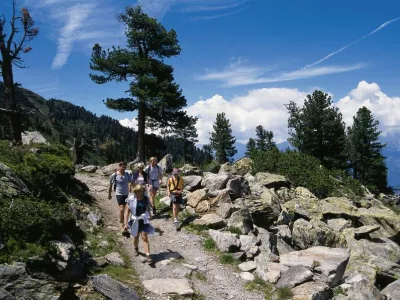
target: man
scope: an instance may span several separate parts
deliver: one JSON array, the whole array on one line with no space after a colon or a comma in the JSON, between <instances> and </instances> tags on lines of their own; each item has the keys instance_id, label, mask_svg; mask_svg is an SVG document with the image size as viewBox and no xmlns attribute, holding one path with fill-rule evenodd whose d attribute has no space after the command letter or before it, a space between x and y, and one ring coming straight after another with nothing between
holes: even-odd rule
<instances>
[{"instance_id":1,"label":"man","mask_svg":"<svg viewBox=\"0 0 400 300\"><path fill-rule=\"evenodd\" d=\"M113 186L116 198L120 211L120 227L122 232L124 232L124 215L126 200L129 195L129 182L133 182L132 176L126 171L127 163L123 161L119 163L119 169L116 170L114 174L111 175L108 193L108 199L111 200L112 198L111 194Z\"/></svg>"},{"instance_id":2,"label":"man","mask_svg":"<svg viewBox=\"0 0 400 300\"><path fill-rule=\"evenodd\" d=\"M182 195L184 186L184 179L179 176L179 169L174 168L172 173L173 175L172 177L168 179L167 186L167 193L171 200L171 205L172 203L173 209L174 224L177 229L180 225L180 224L177 218L181 204L183 204L183 199Z\"/></svg>"},{"instance_id":3,"label":"man","mask_svg":"<svg viewBox=\"0 0 400 300\"><path fill-rule=\"evenodd\" d=\"M163 176L162 172L162 168L157 165L158 161L156 157L151 157L150 159L150 163L146 168L144 171L147 173L148 184L149 186L150 201L152 208L153 215L156 215L155 198L158 190Z\"/></svg>"}]
</instances>

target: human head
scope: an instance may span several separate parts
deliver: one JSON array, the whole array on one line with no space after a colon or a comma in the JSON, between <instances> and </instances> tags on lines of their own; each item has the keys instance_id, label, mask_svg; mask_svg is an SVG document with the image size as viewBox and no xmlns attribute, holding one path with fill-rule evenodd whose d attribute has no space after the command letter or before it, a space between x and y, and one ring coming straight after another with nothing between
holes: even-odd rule
<instances>
[{"instance_id":1,"label":"human head","mask_svg":"<svg viewBox=\"0 0 400 300\"><path fill-rule=\"evenodd\" d=\"M127 166L127 163L125 161L121 161L119 164L119 168L122 170L126 170Z\"/></svg>"},{"instance_id":2,"label":"human head","mask_svg":"<svg viewBox=\"0 0 400 300\"><path fill-rule=\"evenodd\" d=\"M172 172L173 176L176 177L179 175L180 170L178 168L174 168Z\"/></svg>"},{"instance_id":3,"label":"human head","mask_svg":"<svg viewBox=\"0 0 400 300\"><path fill-rule=\"evenodd\" d=\"M145 189L143 185L137 184L135 187L134 185L133 192L136 196L137 195L144 192Z\"/></svg>"},{"instance_id":4,"label":"human head","mask_svg":"<svg viewBox=\"0 0 400 300\"><path fill-rule=\"evenodd\" d=\"M139 163L137 166L137 169L141 171L144 169L144 164L143 163Z\"/></svg>"},{"instance_id":5,"label":"human head","mask_svg":"<svg viewBox=\"0 0 400 300\"><path fill-rule=\"evenodd\" d=\"M156 165L158 161L156 157L152 157L150 158L150 162L154 167Z\"/></svg>"}]
</instances>

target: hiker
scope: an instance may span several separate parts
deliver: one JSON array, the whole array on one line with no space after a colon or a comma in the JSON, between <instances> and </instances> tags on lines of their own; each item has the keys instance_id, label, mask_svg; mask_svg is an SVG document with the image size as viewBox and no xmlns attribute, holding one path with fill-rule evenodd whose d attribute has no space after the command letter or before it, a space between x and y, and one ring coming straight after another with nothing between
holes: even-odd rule
<instances>
[{"instance_id":1,"label":"hiker","mask_svg":"<svg viewBox=\"0 0 400 300\"><path fill-rule=\"evenodd\" d=\"M115 194L116 198L120 211L120 228L123 233L124 231L124 215L126 200L129 194L129 182L133 182L132 176L126 171L127 163L123 161L119 163L119 168L111 175L109 188L108 195L109 200L113 199L112 198L111 193L113 187Z\"/></svg>"},{"instance_id":2,"label":"hiker","mask_svg":"<svg viewBox=\"0 0 400 300\"><path fill-rule=\"evenodd\" d=\"M158 162L156 157L151 157L150 159L150 163L146 168L144 171L148 174L148 181L150 198L150 202L152 207L152 211L153 215L156 215L155 198L158 190L163 176L162 173L162 168L156 163Z\"/></svg>"},{"instance_id":3,"label":"hiker","mask_svg":"<svg viewBox=\"0 0 400 300\"><path fill-rule=\"evenodd\" d=\"M183 204L183 199L182 194L184 186L184 180L183 178L179 176L179 169L174 168L172 174L174 175L168 179L167 186L167 194L170 198L173 209L174 225L179 228L180 224L177 218L181 204Z\"/></svg>"},{"instance_id":4,"label":"hiker","mask_svg":"<svg viewBox=\"0 0 400 300\"><path fill-rule=\"evenodd\" d=\"M141 235L143 246L146 256L146 260L148 264L152 264L152 260L150 254L150 249L148 237L148 234L153 234L155 231L154 227L149 223L150 217L149 209L150 207L150 202L148 197L144 195L145 189L144 185L137 184L133 188L133 195L130 195L126 201L125 218L124 217L125 231L130 229L130 233L134 238L134 255L137 256L139 255L138 245L139 243L139 235Z\"/></svg>"}]
</instances>

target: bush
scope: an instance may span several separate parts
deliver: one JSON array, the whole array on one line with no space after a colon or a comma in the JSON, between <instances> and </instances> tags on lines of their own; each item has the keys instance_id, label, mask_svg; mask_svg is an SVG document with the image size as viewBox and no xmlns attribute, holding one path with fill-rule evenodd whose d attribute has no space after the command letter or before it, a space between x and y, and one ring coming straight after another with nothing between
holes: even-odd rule
<instances>
[{"instance_id":1,"label":"bush","mask_svg":"<svg viewBox=\"0 0 400 300\"><path fill-rule=\"evenodd\" d=\"M220 164L216 161L212 161L212 162L204 166L203 169L205 172L218 173L220 169Z\"/></svg>"}]
</instances>

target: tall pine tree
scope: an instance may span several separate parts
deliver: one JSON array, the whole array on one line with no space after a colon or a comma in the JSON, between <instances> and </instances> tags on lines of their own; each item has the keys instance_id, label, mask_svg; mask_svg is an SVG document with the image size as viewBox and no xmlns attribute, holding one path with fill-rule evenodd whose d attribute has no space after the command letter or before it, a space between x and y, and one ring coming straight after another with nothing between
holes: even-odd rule
<instances>
[{"instance_id":1,"label":"tall pine tree","mask_svg":"<svg viewBox=\"0 0 400 300\"><path fill-rule=\"evenodd\" d=\"M181 49L178 43L177 36L174 30L167 31L161 23L145 14L140 6L127 7L125 13L119 15L118 20L126 26L127 48L123 49L114 47L106 52L97 43L93 48L90 69L104 74L100 75L90 74L90 78L96 83L103 84L114 80L118 82L131 80L129 90L130 98L108 99L104 102L108 108L123 112L138 111L138 126L137 159L145 161L145 130L146 124L153 129L168 128L174 128L178 125L184 126L189 120L182 108L186 106L186 100L178 86L174 81L173 72L173 67L165 63L164 59L179 55Z\"/></svg>"},{"instance_id":2,"label":"tall pine tree","mask_svg":"<svg viewBox=\"0 0 400 300\"><path fill-rule=\"evenodd\" d=\"M273 133L274 132L265 130L262 125L258 125L256 128L256 133L257 139L255 140L256 142L257 150L264 151L272 150L272 149L276 148L276 144L273 140Z\"/></svg>"},{"instance_id":3,"label":"tall pine tree","mask_svg":"<svg viewBox=\"0 0 400 300\"><path fill-rule=\"evenodd\" d=\"M345 152L345 125L342 120L342 116L338 109L332 106L331 96L321 91L316 90L312 95L308 95L303 107L300 108L292 101L288 107L289 113L288 125L290 137L289 142L299 150L300 152L314 156L320 160L324 166L333 169L345 170L347 162Z\"/></svg>"},{"instance_id":4,"label":"tall pine tree","mask_svg":"<svg viewBox=\"0 0 400 300\"><path fill-rule=\"evenodd\" d=\"M387 167L385 162L385 158L382 154L382 150L386 145L379 142L379 137L381 133L378 129L379 122L373 118L371 111L365 107L361 107L353 118L353 126L348 128L347 146L350 163L351 172L354 178L358 179L363 184L375 192L385 192L388 184L387 179Z\"/></svg>"},{"instance_id":5,"label":"tall pine tree","mask_svg":"<svg viewBox=\"0 0 400 300\"><path fill-rule=\"evenodd\" d=\"M250 138L246 146L246 150L245 154L247 157L251 157L251 156L257 149L256 141L252 138Z\"/></svg>"},{"instance_id":6,"label":"tall pine tree","mask_svg":"<svg viewBox=\"0 0 400 300\"><path fill-rule=\"evenodd\" d=\"M213 131L210 138L210 145L215 151L216 160L220 163L224 163L229 162L233 160L233 156L237 153L235 146L236 139L232 135L232 131L231 126L228 119L226 118L225 113L217 113L216 121L213 126Z\"/></svg>"}]
</instances>

